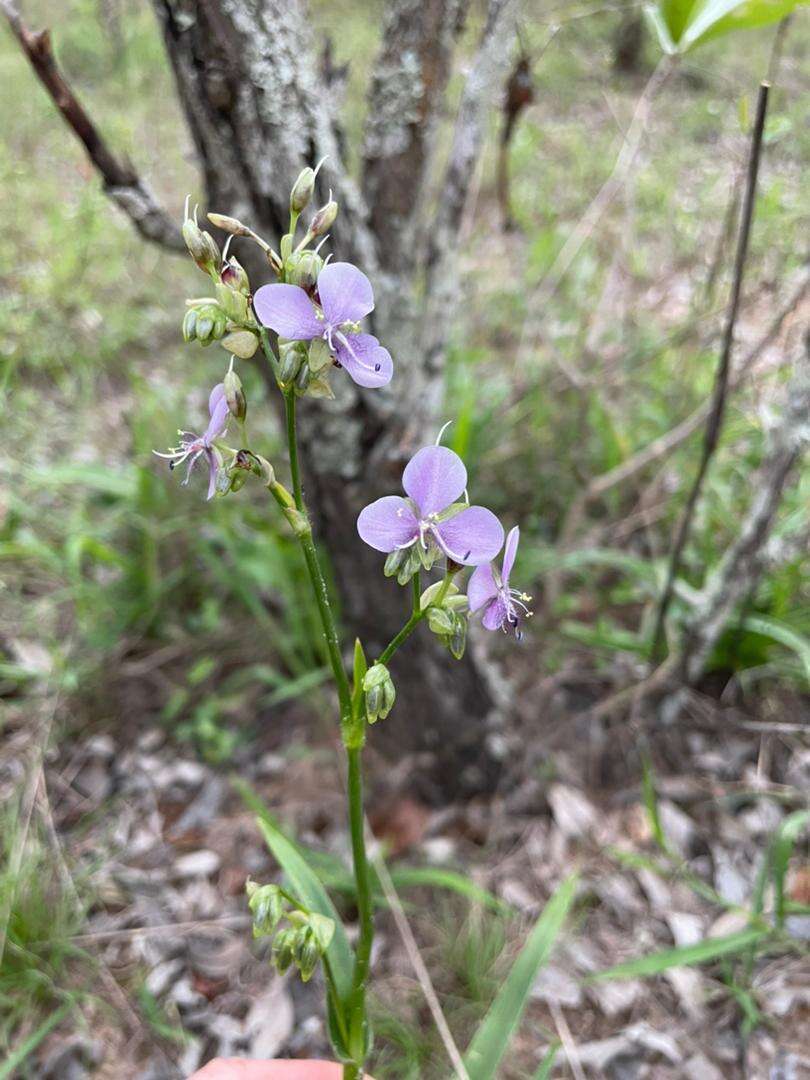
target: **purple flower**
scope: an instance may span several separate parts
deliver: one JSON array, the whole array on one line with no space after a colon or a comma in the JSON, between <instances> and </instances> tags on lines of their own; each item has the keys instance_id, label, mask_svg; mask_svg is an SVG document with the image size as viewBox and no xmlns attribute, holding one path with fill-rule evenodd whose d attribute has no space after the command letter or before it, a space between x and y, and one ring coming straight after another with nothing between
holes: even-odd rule
<instances>
[{"instance_id":1,"label":"purple flower","mask_svg":"<svg viewBox=\"0 0 810 1080\"><path fill-rule=\"evenodd\" d=\"M455 511L453 506L465 491L467 480L466 469L459 456L445 446L429 446L419 450L404 469L403 487L409 498L387 496L377 500L362 510L357 521L358 532L363 540L376 550L387 553L419 543L425 552L432 542L448 557L459 564L478 565L487 562L497 554L503 543L503 527L492 512L480 506L471 506Z\"/></svg>"},{"instance_id":2,"label":"purple flower","mask_svg":"<svg viewBox=\"0 0 810 1080\"><path fill-rule=\"evenodd\" d=\"M252 301L259 320L285 339L307 341L323 338L332 353L356 383L364 387L377 388L387 384L391 380L393 367L391 356L373 335L360 333L358 323L374 309L372 286L367 277L350 263L331 263L324 267L317 279L318 306L301 287L289 284L269 284L258 289Z\"/></svg>"},{"instance_id":3,"label":"purple flower","mask_svg":"<svg viewBox=\"0 0 810 1080\"><path fill-rule=\"evenodd\" d=\"M501 573L490 563L477 566L469 580L467 594L471 613L483 608L483 626L489 630L503 629L506 633L510 627L518 639L522 636L519 626L520 616L518 608L527 616L532 614L524 603L531 598L510 587L509 581L519 543L519 529L516 525L507 535Z\"/></svg>"},{"instance_id":4,"label":"purple flower","mask_svg":"<svg viewBox=\"0 0 810 1080\"><path fill-rule=\"evenodd\" d=\"M180 445L166 453L153 452L158 456L169 459L171 470L188 459L188 466L183 485L187 485L196 462L203 454L207 459L209 470L209 482L207 498L211 499L215 493L217 474L221 459L213 442L224 433L230 415L223 382L213 388L209 397L209 407L210 421L204 434L200 436L184 431L180 431Z\"/></svg>"}]
</instances>

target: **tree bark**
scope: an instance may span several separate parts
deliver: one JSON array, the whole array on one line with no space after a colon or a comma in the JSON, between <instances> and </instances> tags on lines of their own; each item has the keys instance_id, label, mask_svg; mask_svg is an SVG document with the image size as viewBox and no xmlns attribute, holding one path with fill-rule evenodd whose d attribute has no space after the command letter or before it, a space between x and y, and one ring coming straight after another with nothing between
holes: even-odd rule
<instances>
[{"instance_id":1,"label":"tree bark","mask_svg":"<svg viewBox=\"0 0 810 1080\"><path fill-rule=\"evenodd\" d=\"M396 376L387 391L360 391L347 378L335 378L336 402L306 402L300 417L307 497L332 560L344 606L342 614L348 630L361 636L373 657L402 624L408 613L408 592L382 575L382 557L360 543L355 526L358 511L373 498L399 489L402 467L416 447L434 439L451 308L445 308L457 284L452 253L473 167L481 147L485 114L509 66L517 0L491 0L489 16L467 80L427 264L416 255L425 212L433 129L443 103L458 15L458 0L398 0L389 12L381 55L370 88L370 118L364 152L363 196L346 171L306 18L294 0L154 0L179 92L204 173L208 208L238 217L272 240L286 230L289 190L302 166L329 155L319 178L321 200L331 186L341 209L330 241L337 258L356 261L374 281L377 301L371 327L395 356ZM491 787L498 767L487 748L486 731L498 713L488 678L471 657L454 662L422 626L393 663L398 690L396 717L375 730L375 743L391 754L426 752L425 768L418 771L422 796L437 801ZM237 250L255 287L270 276L259 249L245 244ZM418 277L427 271L427 300L416 301Z\"/></svg>"}]
</instances>

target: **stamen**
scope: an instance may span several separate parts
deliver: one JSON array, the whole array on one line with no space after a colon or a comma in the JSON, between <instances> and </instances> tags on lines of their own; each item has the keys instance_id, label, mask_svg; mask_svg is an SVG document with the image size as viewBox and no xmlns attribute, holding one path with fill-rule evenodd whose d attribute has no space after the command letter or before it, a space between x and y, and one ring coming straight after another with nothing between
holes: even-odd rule
<instances>
[{"instance_id":1,"label":"stamen","mask_svg":"<svg viewBox=\"0 0 810 1080\"><path fill-rule=\"evenodd\" d=\"M452 420L449 420L442 426L437 436L436 440L435 445L440 445L442 437L446 429L452 424Z\"/></svg>"}]
</instances>

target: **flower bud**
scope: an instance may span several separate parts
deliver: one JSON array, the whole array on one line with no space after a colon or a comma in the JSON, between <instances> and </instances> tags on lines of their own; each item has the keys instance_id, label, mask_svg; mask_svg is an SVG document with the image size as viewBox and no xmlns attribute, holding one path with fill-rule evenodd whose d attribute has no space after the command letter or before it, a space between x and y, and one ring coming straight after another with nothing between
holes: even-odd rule
<instances>
[{"instance_id":1,"label":"flower bud","mask_svg":"<svg viewBox=\"0 0 810 1080\"><path fill-rule=\"evenodd\" d=\"M215 292L220 306L230 319L238 324L247 320L248 312L248 299L246 295L232 288L221 281L216 283Z\"/></svg>"},{"instance_id":2,"label":"flower bud","mask_svg":"<svg viewBox=\"0 0 810 1080\"><path fill-rule=\"evenodd\" d=\"M182 328L183 337L185 342L189 342L195 339L196 335L197 309L192 308L186 311L183 321Z\"/></svg>"},{"instance_id":3,"label":"flower bud","mask_svg":"<svg viewBox=\"0 0 810 1080\"><path fill-rule=\"evenodd\" d=\"M308 982L317 967L321 955L317 945L310 932L306 931L299 935L295 951L295 960L303 982Z\"/></svg>"},{"instance_id":4,"label":"flower bud","mask_svg":"<svg viewBox=\"0 0 810 1080\"><path fill-rule=\"evenodd\" d=\"M230 412L239 422L244 421L247 409L247 404L241 380L236 372L230 367L223 380L226 401Z\"/></svg>"},{"instance_id":5,"label":"flower bud","mask_svg":"<svg viewBox=\"0 0 810 1080\"><path fill-rule=\"evenodd\" d=\"M215 213L207 213L208 219L213 225L234 236L251 236L251 230L236 219L232 217Z\"/></svg>"},{"instance_id":6,"label":"flower bud","mask_svg":"<svg viewBox=\"0 0 810 1080\"><path fill-rule=\"evenodd\" d=\"M220 279L222 283L239 292L247 296L250 292L250 286L248 276L246 272L239 262L232 255L223 266L220 271Z\"/></svg>"},{"instance_id":7,"label":"flower bud","mask_svg":"<svg viewBox=\"0 0 810 1080\"><path fill-rule=\"evenodd\" d=\"M250 359L255 353L259 344L259 338L249 330L236 330L228 333L221 339L220 344L227 351L242 359Z\"/></svg>"},{"instance_id":8,"label":"flower bud","mask_svg":"<svg viewBox=\"0 0 810 1080\"><path fill-rule=\"evenodd\" d=\"M366 716L370 724L375 723L377 719L386 719L395 701L396 693L393 681L385 665L376 662L366 673L363 680L363 687L365 695Z\"/></svg>"},{"instance_id":9,"label":"flower bud","mask_svg":"<svg viewBox=\"0 0 810 1080\"><path fill-rule=\"evenodd\" d=\"M253 937L260 937L272 933L284 913L284 902L278 885L272 883L261 886L248 878L246 885L249 908L253 915Z\"/></svg>"},{"instance_id":10,"label":"flower bud","mask_svg":"<svg viewBox=\"0 0 810 1080\"><path fill-rule=\"evenodd\" d=\"M289 969L295 958L295 953L298 942L298 930L291 928L281 930L277 933L272 948L272 958L279 974L283 974Z\"/></svg>"},{"instance_id":11,"label":"flower bud","mask_svg":"<svg viewBox=\"0 0 810 1080\"><path fill-rule=\"evenodd\" d=\"M306 167L301 172L295 182L291 191L290 202L290 210L294 213L300 213L309 203L313 195L315 183L315 171L310 167Z\"/></svg>"},{"instance_id":12,"label":"flower bud","mask_svg":"<svg viewBox=\"0 0 810 1080\"><path fill-rule=\"evenodd\" d=\"M303 362L299 368L294 381L296 393L299 395L304 395L308 389L312 378L312 374L307 364Z\"/></svg>"},{"instance_id":13,"label":"flower bud","mask_svg":"<svg viewBox=\"0 0 810 1080\"><path fill-rule=\"evenodd\" d=\"M455 621L451 613L443 608L435 607L429 608L426 616L429 628L433 633L442 636L450 635L454 632Z\"/></svg>"},{"instance_id":14,"label":"flower bud","mask_svg":"<svg viewBox=\"0 0 810 1080\"><path fill-rule=\"evenodd\" d=\"M279 380L284 385L288 385L294 381L306 357L306 345L298 342L291 342L280 346L280 357Z\"/></svg>"},{"instance_id":15,"label":"flower bud","mask_svg":"<svg viewBox=\"0 0 810 1080\"><path fill-rule=\"evenodd\" d=\"M299 252L292 252L286 260L285 266L286 282L294 284L308 291L313 289L323 265L323 258L312 250L304 250Z\"/></svg>"},{"instance_id":16,"label":"flower bud","mask_svg":"<svg viewBox=\"0 0 810 1080\"><path fill-rule=\"evenodd\" d=\"M338 204L330 198L326 205L319 209L315 215L309 228L309 233L312 238L324 235L332 226L337 216L338 210Z\"/></svg>"},{"instance_id":17,"label":"flower bud","mask_svg":"<svg viewBox=\"0 0 810 1080\"><path fill-rule=\"evenodd\" d=\"M386 558L384 565L384 575L388 577L396 576L409 554L409 549L399 548L395 548Z\"/></svg>"},{"instance_id":18,"label":"flower bud","mask_svg":"<svg viewBox=\"0 0 810 1080\"><path fill-rule=\"evenodd\" d=\"M188 214L189 200L186 199L185 217L182 228L183 237L190 254L200 269L214 276L219 267L220 259L219 248L211 235L207 232L200 229L196 220L196 209L193 217Z\"/></svg>"}]
</instances>

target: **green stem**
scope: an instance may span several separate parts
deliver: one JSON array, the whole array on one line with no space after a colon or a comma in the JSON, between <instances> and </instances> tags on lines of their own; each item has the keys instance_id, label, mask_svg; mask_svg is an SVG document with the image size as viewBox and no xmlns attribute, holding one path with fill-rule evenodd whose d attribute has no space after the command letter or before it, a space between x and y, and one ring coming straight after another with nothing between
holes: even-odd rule
<instances>
[{"instance_id":1,"label":"green stem","mask_svg":"<svg viewBox=\"0 0 810 1080\"><path fill-rule=\"evenodd\" d=\"M412 579L413 599L412 613L407 621L385 648L378 658L379 663L386 664L397 650L410 635L432 606L440 606L443 601L452 582L453 574L447 571L441 587L432 601L422 609L420 605L421 585L418 571Z\"/></svg>"},{"instance_id":2,"label":"green stem","mask_svg":"<svg viewBox=\"0 0 810 1080\"><path fill-rule=\"evenodd\" d=\"M319 561L303 496L297 440L295 394L292 390L284 392L287 436L294 504L300 518L296 533L301 545L321 620L332 670L339 698L341 729L348 760L348 785L349 819L357 897L359 929L348 1018L348 1047L354 1060L344 1065L343 1080L355 1080L363 1074L366 1039L365 998L374 928L368 861L365 845L361 755L365 734L365 724L362 718L353 716L351 688L342 659L341 648L327 584Z\"/></svg>"}]
</instances>

